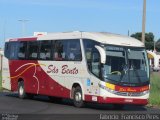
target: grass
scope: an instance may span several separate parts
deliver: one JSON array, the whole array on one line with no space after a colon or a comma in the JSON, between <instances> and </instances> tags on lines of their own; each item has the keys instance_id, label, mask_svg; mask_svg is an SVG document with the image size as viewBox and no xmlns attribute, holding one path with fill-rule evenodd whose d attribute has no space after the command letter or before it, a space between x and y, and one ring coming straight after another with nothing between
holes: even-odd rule
<instances>
[{"instance_id":1,"label":"grass","mask_svg":"<svg viewBox=\"0 0 160 120\"><path fill-rule=\"evenodd\" d=\"M151 106L159 106L160 108L160 73L158 72L154 72L156 73L152 73L151 76L151 81L149 82L151 82L150 86L151 86L150 92L149 103Z\"/></svg>"}]
</instances>

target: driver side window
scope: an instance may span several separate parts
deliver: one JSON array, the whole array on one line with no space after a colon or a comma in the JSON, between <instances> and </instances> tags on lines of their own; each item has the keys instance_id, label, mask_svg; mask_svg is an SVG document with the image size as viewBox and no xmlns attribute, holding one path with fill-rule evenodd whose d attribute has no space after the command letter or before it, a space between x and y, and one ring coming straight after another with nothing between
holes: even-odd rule
<instances>
[{"instance_id":1,"label":"driver side window","mask_svg":"<svg viewBox=\"0 0 160 120\"><path fill-rule=\"evenodd\" d=\"M97 77L100 78L100 64L101 66L100 60L100 56L99 52L95 47L95 45L99 45L99 43L95 41L87 39L85 39L83 40L84 46L86 59L89 71Z\"/></svg>"}]
</instances>

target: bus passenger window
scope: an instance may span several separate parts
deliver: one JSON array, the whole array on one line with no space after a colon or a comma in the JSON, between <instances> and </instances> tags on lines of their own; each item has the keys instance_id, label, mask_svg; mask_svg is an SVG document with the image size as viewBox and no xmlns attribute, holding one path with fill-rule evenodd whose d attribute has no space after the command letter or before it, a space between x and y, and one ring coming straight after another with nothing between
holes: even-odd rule
<instances>
[{"instance_id":1,"label":"bus passenger window","mask_svg":"<svg viewBox=\"0 0 160 120\"><path fill-rule=\"evenodd\" d=\"M10 51L10 46L9 42L6 42L5 45L4 56L9 59Z\"/></svg>"},{"instance_id":2,"label":"bus passenger window","mask_svg":"<svg viewBox=\"0 0 160 120\"><path fill-rule=\"evenodd\" d=\"M80 46L80 40L76 39L78 40L72 39L74 40L59 40L55 41L54 48L54 60L59 61L80 61L82 58Z\"/></svg>"},{"instance_id":3,"label":"bus passenger window","mask_svg":"<svg viewBox=\"0 0 160 120\"><path fill-rule=\"evenodd\" d=\"M27 46L26 42L21 42L15 41L17 42L9 42L5 44L5 55L8 59L15 60L20 60L18 59L23 60L26 58L26 44Z\"/></svg>"},{"instance_id":4,"label":"bus passenger window","mask_svg":"<svg viewBox=\"0 0 160 120\"><path fill-rule=\"evenodd\" d=\"M10 42L9 45L9 59L13 59L14 60L18 59L18 54L19 46L19 42Z\"/></svg>"},{"instance_id":5,"label":"bus passenger window","mask_svg":"<svg viewBox=\"0 0 160 120\"><path fill-rule=\"evenodd\" d=\"M72 43L71 41L69 44L69 48L68 49L69 51L68 54L69 52L68 57L69 60L73 60L74 62L75 58L76 46L75 42Z\"/></svg>"},{"instance_id":6,"label":"bus passenger window","mask_svg":"<svg viewBox=\"0 0 160 120\"><path fill-rule=\"evenodd\" d=\"M20 42L19 45L18 58L23 60L24 58L25 60L26 54L26 49L27 43L25 42Z\"/></svg>"},{"instance_id":7,"label":"bus passenger window","mask_svg":"<svg viewBox=\"0 0 160 120\"><path fill-rule=\"evenodd\" d=\"M61 61L62 59L61 53L55 52L54 55L54 59L57 61Z\"/></svg>"},{"instance_id":8,"label":"bus passenger window","mask_svg":"<svg viewBox=\"0 0 160 120\"><path fill-rule=\"evenodd\" d=\"M68 58L68 60L73 61L81 61L82 59L81 50L80 46L80 42L77 38L77 40L69 40L68 45L68 49L66 50L68 50L67 54Z\"/></svg>"},{"instance_id":9,"label":"bus passenger window","mask_svg":"<svg viewBox=\"0 0 160 120\"><path fill-rule=\"evenodd\" d=\"M51 60L51 41L46 40L44 41L40 41L40 52L39 59L42 60Z\"/></svg>"},{"instance_id":10,"label":"bus passenger window","mask_svg":"<svg viewBox=\"0 0 160 120\"><path fill-rule=\"evenodd\" d=\"M75 58L75 57L74 53L70 53L68 58L71 60L74 60Z\"/></svg>"},{"instance_id":11,"label":"bus passenger window","mask_svg":"<svg viewBox=\"0 0 160 120\"><path fill-rule=\"evenodd\" d=\"M38 42L37 41L35 42L29 42L28 46L28 50L29 54L28 53L29 57L28 55L29 59L30 60L34 60L38 58L38 51L39 45L38 47Z\"/></svg>"},{"instance_id":12,"label":"bus passenger window","mask_svg":"<svg viewBox=\"0 0 160 120\"><path fill-rule=\"evenodd\" d=\"M55 41L54 52L54 60L58 61L62 61L63 60L62 55L62 54L64 50L63 40L61 40L57 41L59 40Z\"/></svg>"}]
</instances>

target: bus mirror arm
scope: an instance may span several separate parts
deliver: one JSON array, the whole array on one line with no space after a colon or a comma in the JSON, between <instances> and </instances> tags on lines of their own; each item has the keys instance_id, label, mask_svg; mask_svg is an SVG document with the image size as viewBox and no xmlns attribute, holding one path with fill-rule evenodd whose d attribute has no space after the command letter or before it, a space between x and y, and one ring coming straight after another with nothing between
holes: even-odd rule
<instances>
[{"instance_id":1,"label":"bus mirror arm","mask_svg":"<svg viewBox=\"0 0 160 120\"><path fill-rule=\"evenodd\" d=\"M101 59L101 63L104 64L106 63L106 53L104 49L105 48L103 48L99 46L95 45L95 48L99 51Z\"/></svg>"}]
</instances>

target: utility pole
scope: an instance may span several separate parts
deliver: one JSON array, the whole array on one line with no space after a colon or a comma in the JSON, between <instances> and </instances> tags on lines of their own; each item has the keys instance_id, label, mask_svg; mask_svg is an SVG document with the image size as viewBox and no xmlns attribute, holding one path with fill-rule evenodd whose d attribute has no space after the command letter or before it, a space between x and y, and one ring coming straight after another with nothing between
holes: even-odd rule
<instances>
[{"instance_id":1,"label":"utility pole","mask_svg":"<svg viewBox=\"0 0 160 120\"><path fill-rule=\"evenodd\" d=\"M30 21L29 20L21 19L17 21L22 22L22 36L24 37L26 33L26 22Z\"/></svg>"},{"instance_id":2,"label":"utility pole","mask_svg":"<svg viewBox=\"0 0 160 120\"><path fill-rule=\"evenodd\" d=\"M6 20L4 20L3 29L3 49L4 47L6 36Z\"/></svg>"},{"instance_id":3,"label":"utility pole","mask_svg":"<svg viewBox=\"0 0 160 120\"><path fill-rule=\"evenodd\" d=\"M156 51L155 44L157 43L154 41L153 40L154 44L154 53Z\"/></svg>"},{"instance_id":4,"label":"utility pole","mask_svg":"<svg viewBox=\"0 0 160 120\"><path fill-rule=\"evenodd\" d=\"M145 33L146 19L146 0L143 0L143 12L142 25L142 41L145 45Z\"/></svg>"},{"instance_id":5,"label":"utility pole","mask_svg":"<svg viewBox=\"0 0 160 120\"><path fill-rule=\"evenodd\" d=\"M156 38L153 40L154 44L154 52L156 52Z\"/></svg>"},{"instance_id":6,"label":"utility pole","mask_svg":"<svg viewBox=\"0 0 160 120\"><path fill-rule=\"evenodd\" d=\"M130 31L128 29L128 36L130 36Z\"/></svg>"}]
</instances>

